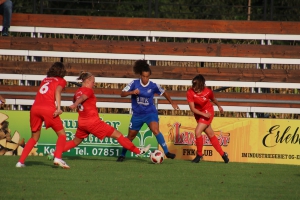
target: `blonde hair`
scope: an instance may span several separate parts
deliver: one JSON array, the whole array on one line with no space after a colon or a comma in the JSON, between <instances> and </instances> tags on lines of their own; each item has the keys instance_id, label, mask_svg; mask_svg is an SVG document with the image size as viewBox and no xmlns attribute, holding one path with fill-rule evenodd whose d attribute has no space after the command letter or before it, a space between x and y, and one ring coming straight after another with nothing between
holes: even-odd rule
<instances>
[{"instance_id":1,"label":"blonde hair","mask_svg":"<svg viewBox=\"0 0 300 200\"><path fill-rule=\"evenodd\" d=\"M93 77L93 74L89 72L81 72L80 76L76 79L78 80L82 80L82 82L91 77L92 75Z\"/></svg>"}]
</instances>

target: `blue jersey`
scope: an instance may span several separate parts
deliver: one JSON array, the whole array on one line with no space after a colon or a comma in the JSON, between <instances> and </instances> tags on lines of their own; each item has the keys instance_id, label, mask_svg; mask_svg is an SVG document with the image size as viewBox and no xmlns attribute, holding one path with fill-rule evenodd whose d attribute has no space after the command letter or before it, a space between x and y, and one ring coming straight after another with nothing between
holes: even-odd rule
<instances>
[{"instance_id":1,"label":"blue jersey","mask_svg":"<svg viewBox=\"0 0 300 200\"><path fill-rule=\"evenodd\" d=\"M128 92L137 89L140 91L139 95L131 95L131 103L132 107L133 115L141 115L153 113L158 113L153 101L154 94L162 95L165 91L164 89L160 87L161 86L157 84L150 81L145 85L142 84L140 79L136 79L138 80L134 80L127 85L122 91Z\"/></svg>"}]
</instances>

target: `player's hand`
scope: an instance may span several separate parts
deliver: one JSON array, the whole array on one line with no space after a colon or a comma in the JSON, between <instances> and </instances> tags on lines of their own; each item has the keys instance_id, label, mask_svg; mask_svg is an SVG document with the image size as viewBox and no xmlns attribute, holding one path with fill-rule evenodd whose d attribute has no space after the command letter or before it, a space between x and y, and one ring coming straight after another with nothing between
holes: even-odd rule
<instances>
[{"instance_id":1,"label":"player's hand","mask_svg":"<svg viewBox=\"0 0 300 200\"><path fill-rule=\"evenodd\" d=\"M221 114L225 113L224 112L222 107L220 106L218 106L218 108Z\"/></svg>"},{"instance_id":2,"label":"player's hand","mask_svg":"<svg viewBox=\"0 0 300 200\"><path fill-rule=\"evenodd\" d=\"M211 117L211 113L205 113L201 115L206 118L210 118Z\"/></svg>"},{"instance_id":3,"label":"player's hand","mask_svg":"<svg viewBox=\"0 0 300 200\"><path fill-rule=\"evenodd\" d=\"M174 110L180 110L179 106L175 103L172 103L172 106Z\"/></svg>"},{"instance_id":4,"label":"player's hand","mask_svg":"<svg viewBox=\"0 0 300 200\"><path fill-rule=\"evenodd\" d=\"M133 92L134 95L137 95L141 92L137 89L135 89Z\"/></svg>"},{"instance_id":5,"label":"player's hand","mask_svg":"<svg viewBox=\"0 0 300 200\"><path fill-rule=\"evenodd\" d=\"M73 110L74 109L77 107L75 104L73 104L68 107Z\"/></svg>"},{"instance_id":6,"label":"player's hand","mask_svg":"<svg viewBox=\"0 0 300 200\"><path fill-rule=\"evenodd\" d=\"M53 113L53 117L56 117L63 113L64 112L60 109L58 109Z\"/></svg>"}]
</instances>

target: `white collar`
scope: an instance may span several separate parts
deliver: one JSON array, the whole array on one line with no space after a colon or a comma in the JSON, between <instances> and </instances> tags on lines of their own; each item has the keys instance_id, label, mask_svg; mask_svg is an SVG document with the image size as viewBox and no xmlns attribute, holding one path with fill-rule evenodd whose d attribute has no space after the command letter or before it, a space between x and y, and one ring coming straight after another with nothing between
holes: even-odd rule
<instances>
[{"instance_id":1,"label":"white collar","mask_svg":"<svg viewBox=\"0 0 300 200\"><path fill-rule=\"evenodd\" d=\"M140 78L140 83L143 87L147 87L149 85L150 81L150 79L146 85L145 86L142 82Z\"/></svg>"}]
</instances>

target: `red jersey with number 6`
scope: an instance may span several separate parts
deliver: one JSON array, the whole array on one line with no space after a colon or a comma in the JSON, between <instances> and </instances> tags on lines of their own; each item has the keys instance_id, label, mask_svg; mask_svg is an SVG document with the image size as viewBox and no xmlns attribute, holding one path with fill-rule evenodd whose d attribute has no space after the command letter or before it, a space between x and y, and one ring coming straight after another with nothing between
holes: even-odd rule
<instances>
[{"instance_id":1,"label":"red jersey with number 6","mask_svg":"<svg viewBox=\"0 0 300 200\"><path fill-rule=\"evenodd\" d=\"M187 101L190 102L194 102L195 108L200 111L203 112L206 110L209 110L213 108L213 106L210 100L214 98L214 94L213 94L212 90L206 87L205 87L203 91L199 93L195 93L195 92L191 87L187 92Z\"/></svg>"},{"instance_id":2,"label":"red jersey with number 6","mask_svg":"<svg viewBox=\"0 0 300 200\"><path fill-rule=\"evenodd\" d=\"M38 108L41 107L48 110L55 110L56 108L55 101L55 92L58 85L59 85L63 88L65 88L66 84L66 80L60 77L47 77L42 80L38 91L34 102L32 107Z\"/></svg>"}]
</instances>

